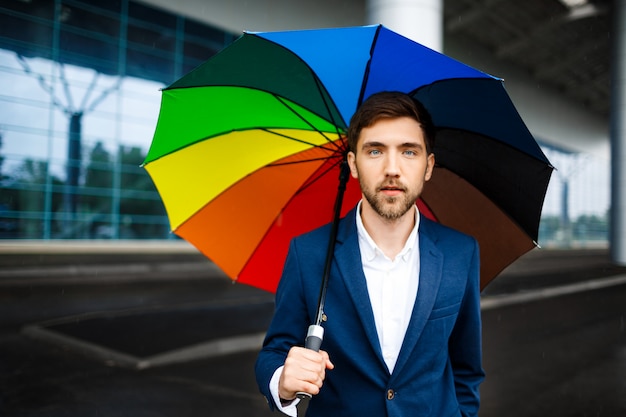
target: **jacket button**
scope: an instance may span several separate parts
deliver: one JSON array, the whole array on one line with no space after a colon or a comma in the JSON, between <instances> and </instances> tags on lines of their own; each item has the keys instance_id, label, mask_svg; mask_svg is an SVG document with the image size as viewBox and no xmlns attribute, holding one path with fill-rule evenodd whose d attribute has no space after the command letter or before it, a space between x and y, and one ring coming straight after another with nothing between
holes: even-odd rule
<instances>
[{"instance_id":1,"label":"jacket button","mask_svg":"<svg viewBox=\"0 0 626 417\"><path fill-rule=\"evenodd\" d=\"M393 400L395 396L395 392L391 389L390 388L387 392L387 399L389 400Z\"/></svg>"}]
</instances>

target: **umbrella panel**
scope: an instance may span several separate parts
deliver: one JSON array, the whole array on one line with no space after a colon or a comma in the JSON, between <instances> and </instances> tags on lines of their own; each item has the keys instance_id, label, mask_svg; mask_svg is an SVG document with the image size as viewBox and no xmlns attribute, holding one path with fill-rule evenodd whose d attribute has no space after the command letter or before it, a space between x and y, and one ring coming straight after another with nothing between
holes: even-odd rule
<instances>
[{"instance_id":1,"label":"umbrella panel","mask_svg":"<svg viewBox=\"0 0 626 417\"><path fill-rule=\"evenodd\" d=\"M444 168L437 166L434 171L431 180L426 183L421 198L441 223L470 235L477 239L480 248L481 268L481 290L507 266L522 255L536 246L534 240L530 237L506 214L493 202L468 182L454 173Z\"/></svg>"},{"instance_id":2,"label":"umbrella panel","mask_svg":"<svg viewBox=\"0 0 626 417\"><path fill-rule=\"evenodd\" d=\"M232 44L171 85L165 90L187 89L208 86L239 86L259 91L268 92L296 103L335 125L345 129L347 125L342 118L317 73L299 56L286 47L268 39L263 39L260 34L246 33ZM353 62L346 59L346 53L350 53L353 59L353 46L346 45L331 56L326 55L321 62L337 75L337 65ZM338 42L329 42L321 49L319 40L313 40L305 44L308 49L318 53L331 45L336 48ZM353 83L360 78L350 71L349 81ZM363 71L369 52L363 62ZM292 35L300 32L288 32Z\"/></svg>"},{"instance_id":3,"label":"umbrella panel","mask_svg":"<svg viewBox=\"0 0 626 417\"><path fill-rule=\"evenodd\" d=\"M422 86L447 79L468 78L496 79L491 76L417 43L379 24L369 26L325 29L244 34L243 38L254 36L270 40L290 51L311 69L319 79L328 93L339 110L345 122L349 122L352 115L363 100L373 93L381 91L399 91L410 93ZM281 87L280 93L298 103L304 103L295 97L294 92L286 93L285 88ZM265 65L266 58L262 58L258 60Z\"/></svg>"},{"instance_id":4,"label":"umbrella panel","mask_svg":"<svg viewBox=\"0 0 626 417\"><path fill-rule=\"evenodd\" d=\"M547 159L519 115L505 89L502 80L496 79L473 79L472 78L442 80L419 88L413 95L427 108L433 119L434 124L440 129L452 129L482 136L504 144L547 164Z\"/></svg>"},{"instance_id":5,"label":"umbrella panel","mask_svg":"<svg viewBox=\"0 0 626 417\"><path fill-rule=\"evenodd\" d=\"M434 150L436 164L453 172L477 189L516 224L533 240L537 241L541 209L552 170L550 165L500 141L463 131L444 129L438 131Z\"/></svg>"},{"instance_id":6,"label":"umbrella panel","mask_svg":"<svg viewBox=\"0 0 626 417\"><path fill-rule=\"evenodd\" d=\"M192 88L168 89L163 91L160 113L152 143L145 161L146 164L200 142L210 140L230 132L267 129L288 129L318 132L339 132L335 125L317 114L291 101L270 92L241 87L206 86ZM328 141L320 134L318 141L312 143L319 144ZM235 152L243 150L234 145Z\"/></svg>"},{"instance_id":7,"label":"umbrella panel","mask_svg":"<svg viewBox=\"0 0 626 417\"><path fill-rule=\"evenodd\" d=\"M332 215L333 205L337 189L339 171L336 165L342 159L339 152L335 158L329 158L327 148L313 148L264 167L245 177L210 202L175 230L176 234L190 242L214 262L232 279L271 291L275 290L290 239L297 234L303 233L328 222ZM354 204L361 195L356 181L350 181L346 195L344 208Z\"/></svg>"},{"instance_id":8,"label":"umbrella panel","mask_svg":"<svg viewBox=\"0 0 626 417\"><path fill-rule=\"evenodd\" d=\"M337 146L328 143L329 138L338 136L332 133L323 134L313 131L287 130L247 130L241 132L237 131L197 143L153 161L145 166L157 187L166 208L172 229L176 229L205 205L248 174L289 155L296 154L318 146L324 157L335 150Z\"/></svg>"},{"instance_id":9,"label":"umbrella panel","mask_svg":"<svg viewBox=\"0 0 626 417\"><path fill-rule=\"evenodd\" d=\"M334 203L338 188L339 169L337 161L329 160L320 168L320 172L328 172L298 192L281 213L253 254L238 278L238 282L257 286L261 283L261 288L274 292L278 283L286 256L290 240L294 237L330 222L333 216ZM350 177L345 192L341 216L345 215L360 199L361 193L358 181ZM333 166L332 170L328 171L329 166Z\"/></svg>"},{"instance_id":10,"label":"umbrella panel","mask_svg":"<svg viewBox=\"0 0 626 417\"><path fill-rule=\"evenodd\" d=\"M424 86L437 85L441 82L458 79L467 80L486 80L499 82L497 78L492 76L426 47L379 25L377 39L372 46L372 54L367 76L364 82L363 92L361 96L361 102L372 94L382 91L401 91L407 93L411 93Z\"/></svg>"}]
</instances>

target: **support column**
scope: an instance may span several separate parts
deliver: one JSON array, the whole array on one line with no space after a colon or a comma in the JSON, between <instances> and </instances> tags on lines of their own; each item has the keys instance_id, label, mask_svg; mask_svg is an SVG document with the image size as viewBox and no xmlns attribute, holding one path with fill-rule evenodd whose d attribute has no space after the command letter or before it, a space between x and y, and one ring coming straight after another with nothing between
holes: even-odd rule
<instances>
[{"instance_id":1,"label":"support column","mask_svg":"<svg viewBox=\"0 0 626 417\"><path fill-rule=\"evenodd\" d=\"M611 127L611 223L610 241L611 260L618 265L626 265L626 27L623 22L626 22L626 6L622 0L613 0L613 29L612 60L611 64L612 70Z\"/></svg>"},{"instance_id":2,"label":"support column","mask_svg":"<svg viewBox=\"0 0 626 417\"><path fill-rule=\"evenodd\" d=\"M443 48L443 0L366 0L366 16L367 24L382 24L398 33L437 51L442 52Z\"/></svg>"}]
</instances>

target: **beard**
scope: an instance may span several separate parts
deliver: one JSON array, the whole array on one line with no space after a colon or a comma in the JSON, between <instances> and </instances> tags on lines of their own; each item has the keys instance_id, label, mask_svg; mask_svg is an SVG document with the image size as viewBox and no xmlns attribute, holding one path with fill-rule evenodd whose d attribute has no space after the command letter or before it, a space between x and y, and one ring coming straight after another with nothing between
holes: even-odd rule
<instances>
[{"instance_id":1,"label":"beard","mask_svg":"<svg viewBox=\"0 0 626 417\"><path fill-rule=\"evenodd\" d=\"M399 219L411 209L415 204L420 194L419 190L413 191L400 184L394 183L387 183L379 185L373 190L367 187L359 180L363 196L375 212L385 220L392 221ZM382 195L380 191L389 186L402 190L402 194L390 197Z\"/></svg>"}]
</instances>

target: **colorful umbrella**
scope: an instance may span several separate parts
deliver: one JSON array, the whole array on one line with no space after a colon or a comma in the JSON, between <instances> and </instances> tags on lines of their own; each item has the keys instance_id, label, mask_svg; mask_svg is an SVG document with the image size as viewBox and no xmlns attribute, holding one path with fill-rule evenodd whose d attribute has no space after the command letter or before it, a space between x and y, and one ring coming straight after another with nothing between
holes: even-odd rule
<instances>
[{"instance_id":1,"label":"colorful umbrella","mask_svg":"<svg viewBox=\"0 0 626 417\"><path fill-rule=\"evenodd\" d=\"M410 40L381 25L361 27L261 33L248 32L211 59L163 90L160 114L145 166L163 199L173 231L199 249L234 280L270 291L275 291L291 237L331 221L339 184L339 168L347 152L344 135L353 112L366 97L378 91L402 91L417 97L429 110L438 129L435 151L437 167L418 204L422 214L475 236L481 247L481 283L483 287L506 266L536 245L541 209L552 168L522 120L504 89L502 80L468 66ZM361 198L357 181L349 179L340 215L344 215Z\"/></svg>"}]
</instances>

